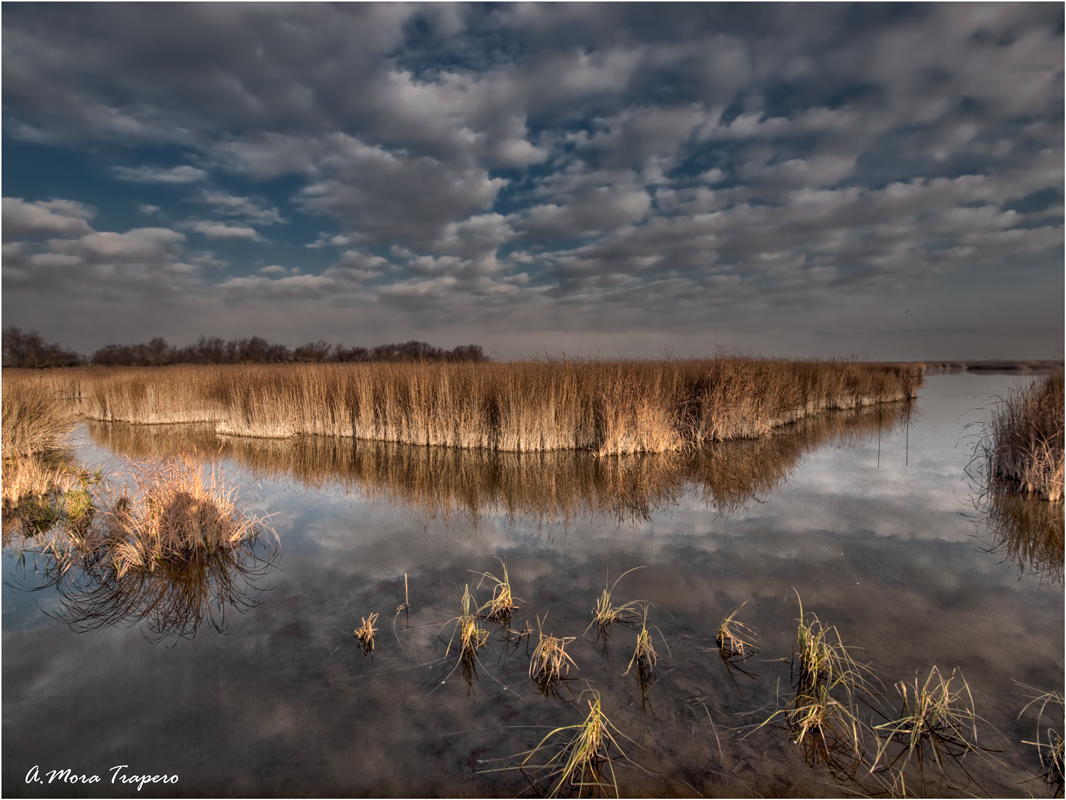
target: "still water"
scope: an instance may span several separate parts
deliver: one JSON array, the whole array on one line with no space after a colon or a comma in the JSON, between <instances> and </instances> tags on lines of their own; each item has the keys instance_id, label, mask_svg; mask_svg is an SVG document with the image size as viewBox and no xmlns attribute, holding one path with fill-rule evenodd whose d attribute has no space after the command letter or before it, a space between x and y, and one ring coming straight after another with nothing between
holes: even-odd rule
<instances>
[{"instance_id":1,"label":"still water","mask_svg":"<svg viewBox=\"0 0 1066 800\"><path fill-rule=\"evenodd\" d=\"M289 442L222 439L203 429L89 425L77 433L77 456L93 468L195 448L219 458L247 504L276 530L281 548L257 550L233 603L224 601L197 625L162 608L60 594L9 546L3 556L3 793L7 796L511 796L557 790L544 773L511 769L553 729L582 721L595 690L628 758L614 762L620 792L640 796L830 796L884 793L884 778L859 767L851 780L836 774L791 741L781 719L758 726L788 702L799 605L836 629L854 657L877 675L862 708L873 725L901 712L896 682L958 669L968 683L979 722L977 745L945 778L933 763L907 777L908 793L1047 797L1056 791L1042 781L1034 708L1019 715L1035 693L1063 690L1064 609L1060 507L1056 548L1019 548L981 520L965 470L984 409L1019 378L966 375L929 376L914 407L836 414L758 442L743 442L688 456L600 459L585 454L497 455L323 440ZM462 670L449 646L464 587L477 588L483 572L500 575L504 560L519 607L508 624L480 623L491 634L472 671ZM646 684L630 669L637 627L614 624L606 641L588 624L604 586L617 582L615 602L645 601L657 661ZM527 675L539 620L543 633L575 638L566 648L575 665L557 692L542 694ZM737 618L755 630L757 654L743 661L723 662L714 640L720 620L744 604ZM352 632L371 613L379 614L376 649L366 657ZM178 776L175 783L112 783L112 774ZM47 783L51 770L101 778L93 784ZM482 602L492 595L488 580L477 591ZM548 760L550 749L531 757L529 766Z\"/></svg>"}]
</instances>

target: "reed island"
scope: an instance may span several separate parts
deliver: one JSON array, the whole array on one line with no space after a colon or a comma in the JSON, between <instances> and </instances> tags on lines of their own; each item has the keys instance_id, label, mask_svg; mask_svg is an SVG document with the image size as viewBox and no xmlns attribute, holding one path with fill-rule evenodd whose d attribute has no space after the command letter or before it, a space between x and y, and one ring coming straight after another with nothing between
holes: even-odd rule
<instances>
[{"instance_id":1,"label":"reed island","mask_svg":"<svg viewBox=\"0 0 1066 800\"><path fill-rule=\"evenodd\" d=\"M922 382L923 365L720 356L715 358L605 361L557 359L522 362L227 365L188 365L114 368L84 367L39 372L5 370L5 384L27 381L47 384L54 395L68 398L79 415L94 420L143 424L211 423L220 435L279 438L310 435L515 452L586 450L602 455L670 452L724 440L760 437L784 425L834 409L848 409L910 400Z\"/></svg>"}]
</instances>

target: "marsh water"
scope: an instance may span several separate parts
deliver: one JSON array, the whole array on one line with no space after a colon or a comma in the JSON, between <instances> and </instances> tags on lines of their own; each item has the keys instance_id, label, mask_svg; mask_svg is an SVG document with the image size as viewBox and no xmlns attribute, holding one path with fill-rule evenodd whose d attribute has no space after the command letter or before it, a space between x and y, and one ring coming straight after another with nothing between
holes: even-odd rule
<instances>
[{"instance_id":1,"label":"marsh water","mask_svg":"<svg viewBox=\"0 0 1066 800\"><path fill-rule=\"evenodd\" d=\"M79 598L50 586L45 558L5 547L3 601L3 793L7 796L517 796L567 790L531 768L557 752L559 737L515 770L552 729L581 722L595 690L626 754L613 763L620 793L641 796L826 796L885 793L883 778L860 768L849 779L793 743L782 718L758 726L788 702L799 605L831 626L878 679L866 701L871 725L901 711L896 681L924 680L932 667L964 676L979 717L977 749L941 773L931 761L908 793L1047 797L1057 790L1042 781L1035 709L1024 707L1038 692L1063 691L1064 609L1060 507L1056 546L1020 546L982 515L965 470L985 409L1019 377L963 374L928 377L915 404L829 415L759 441L719 445L697 454L598 459L590 454L504 455L320 439L277 441L217 438L209 429L88 424L77 431L76 457L106 472L123 461L196 450L220 461L249 509L268 517L280 545L251 552L239 588L196 619L114 597ZM490 635L472 670L462 670L449 644L466 584L484 602L493 591L481 573L499 574L504 561L519 605L509 624L481 622ZM638 630L616 623L605 638L589 627L597 597L627 571L614 588L616 602L645 601L658 660L645 683L629 665ZM527 675L538 627L564 638L575 665L557 692L542 694ZM755 630L757 654L731 663L720 657L714 637L721 619L743 605L736 618ZM379 614L376 648L366 656L352 631L371 613ZM116 774L177 776L177 782L139 785L111 782ZM52 770L101 778L86 785L47 780Z\"/></svg>"}]
</instances>

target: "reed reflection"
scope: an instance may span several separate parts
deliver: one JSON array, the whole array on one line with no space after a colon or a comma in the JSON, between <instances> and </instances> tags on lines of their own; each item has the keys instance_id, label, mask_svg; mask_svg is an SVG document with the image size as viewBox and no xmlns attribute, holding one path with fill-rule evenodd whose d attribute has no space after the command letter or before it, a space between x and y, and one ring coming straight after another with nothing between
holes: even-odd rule
<instances>
[{"instance_id":1,"label":"reed reflection","mask_svg":"<svg viewBox=\"0 0 1066 800\"><path fill-rule=\"evenodd\" d=\"M904 423L912 412L912 403L899 403L873 408L833 412L804 420L758 439L722 442L678 452L624 456L600 456L579 450L520 453L425 446L325 437L297 437L285 440L217 436L209 426L136 425L90 421L87 428L94 443L129 457L150 457L209 449L244 466L259 477L292 477L311 489L338 486L417 509L431 518L467 514L475 524L483 514L499 514L541 522L568 522L587 516L615 517L619 522L636 522L675 502L686 491L695 490L707 504L720 512L733 512L768 494L788 476L806 452L834 442L858 443Z\"/></svg>"},{"instance_id":2,"label":"reed reflection","mask_svg":"<svg viewBox=\"0 0 1066 800\"><path fill-rule=\"evenodd\" d=\"M274 567L278 554L277 540L260 520L248 516L234 501L234 491L225 487L220 468L189 457L133 465L94 495L94 509L76 525L59 520L47 530L26 527L5 537L4 545L17 548L20 572L26 576L30 557L37 580L33 590L55 587L60 599L58 609L47 613L80 632L118 624L145 624L149 641L192 637L203 624L223 634L226 629L226 612L232 609L242 612L256 605L262 578Z\"/></svg>"},{"instance_id":3,"label":"reed reflection","mask_svg":"<svg viewBox=\"0 0 1066 800\"><path fill-rule=\"evenodd\" d=\"M1064 544L1064 504L1025 497L1004 491L990 490L981 496L975 503L986 549L990 552L1004 556L1021 569L1037 576L1042 580L1062 584L1064 580L1064 562L1066 555Z\"/></svg>"}]
</instances>

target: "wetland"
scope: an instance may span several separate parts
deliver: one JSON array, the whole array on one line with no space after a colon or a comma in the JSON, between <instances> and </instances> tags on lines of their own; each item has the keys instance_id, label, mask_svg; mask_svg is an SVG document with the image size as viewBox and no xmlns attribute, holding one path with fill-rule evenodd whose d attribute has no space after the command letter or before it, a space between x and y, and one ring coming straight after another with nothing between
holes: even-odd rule
<instances>
[{"instance_id":1,"label":"wetland","mask_svg":"<svg viewBox=\"0 0 1066 800\"><path fill-rule=\"evenodd\" d=\"M1061 745L1063 683L1062 502L984 498L967 470L988 409L1023 378L996 373L929 375L912 400L823 411L775 428L771 435L654 452L621 436L581 449L466 449L336 436L237 437L216 422L144 425L89 418L73 434L73 460L117 487L134 487L137 464L190 464L226 483L261 531L209 556L182 554L182 568L100 572L100 547L66 557L48 526L5 514L3 568L3 791L6 796L110 796L138 791L138 782L113 786L110 773L168 777L139 790L157 796L505 796L618 793L631 796L1062 795L1047 758ZM940 727L908 728L905 721L927 685L951 706ZM816 663L798 649L805 637L832 645ZM47 782L51 770L100 779L97 783ZM619 613L605 625L593 616L605 607ZM505 582L509 601L490 606Z\"/></svg>"}]
</instances>

